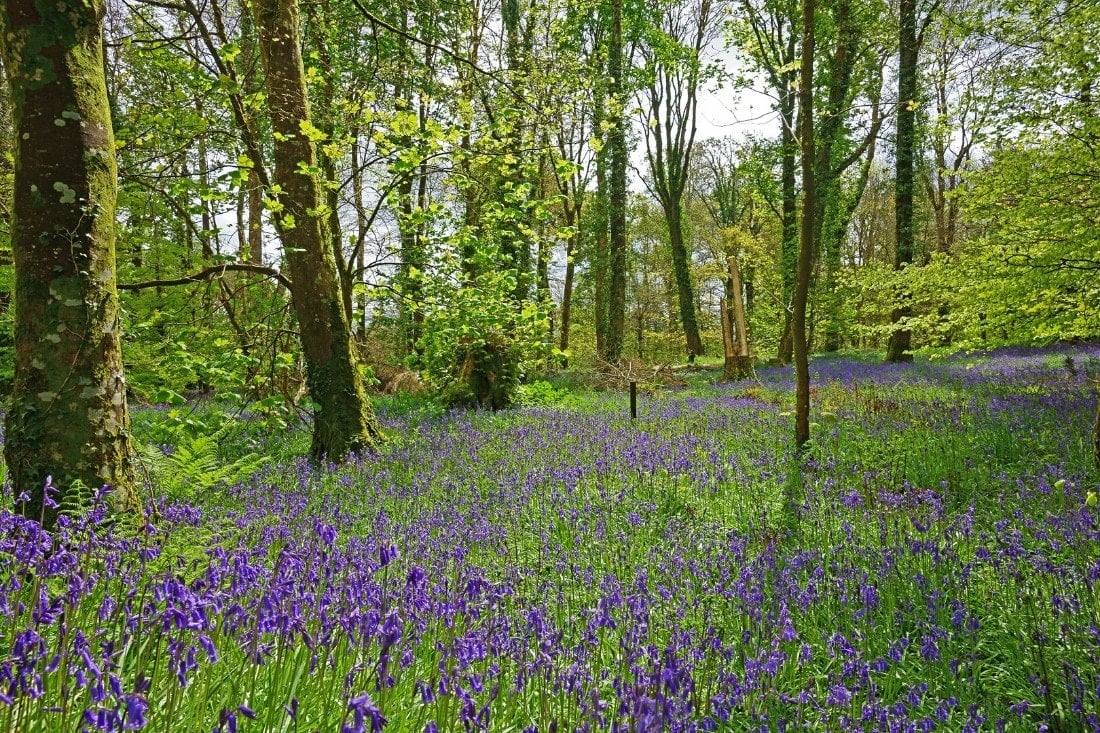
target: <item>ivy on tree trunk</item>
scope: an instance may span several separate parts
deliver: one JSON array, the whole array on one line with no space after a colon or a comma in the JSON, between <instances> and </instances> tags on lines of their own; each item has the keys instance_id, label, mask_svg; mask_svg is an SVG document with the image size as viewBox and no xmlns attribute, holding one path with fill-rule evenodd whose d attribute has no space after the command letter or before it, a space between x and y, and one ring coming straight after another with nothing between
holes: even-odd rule
<instances>
[{"instance_id":1,"label":"ivy on tree trunk","mask_svg":"<svg viewBox=\"0 0 1100 733\"><path fill-rule=\"evenodd\" d=\"M607 134L609 173L608 222L609 226L607 319L607 331L603 358L611 364L621 360L625 330L627 249L627 224L626 220L627 198L626 172L628 157L624 113L625 98L623 36L623 0L614 0L611 4L611 34L608 52L609 97L611 101L610 120L611 124Z\"/></svg>"},{"instance_id":2,"label":"ivy on tree trunk","mask_svg":"<svg viewBox=\"0 0 1100 733\"><path fill-rule=\"evenodd\" d=\"M914 155L916 143L915 121L916 115L918 43L916 25L916 0L899 0L899 99L897 115L896 178L895 190L896 242L895 268L899 269L913 262L914 248L913 200L914 170ZM886 360L893 362L911 361L911 331L907 328L899 328L891 333ZM909 307L903 302L892 312L891 321L896 325L911 314Z\"/></svg>"}]
</instances>

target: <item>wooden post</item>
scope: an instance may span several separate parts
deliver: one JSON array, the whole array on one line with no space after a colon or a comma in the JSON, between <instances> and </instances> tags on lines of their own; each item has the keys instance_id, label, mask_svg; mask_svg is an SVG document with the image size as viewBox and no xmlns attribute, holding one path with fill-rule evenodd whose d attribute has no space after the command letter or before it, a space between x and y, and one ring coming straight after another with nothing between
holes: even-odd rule
<instances>
[{"instance_id":1,"label":"wooden post","mask_svg":"<svg viewBox=\"0 0 1100 733\"><path fill-rule=\"evenodd\" d=\"M637 381L631 381L629 390L630 396L630 407L631 419L637 419Z\"/></svg>"}]
</instances>

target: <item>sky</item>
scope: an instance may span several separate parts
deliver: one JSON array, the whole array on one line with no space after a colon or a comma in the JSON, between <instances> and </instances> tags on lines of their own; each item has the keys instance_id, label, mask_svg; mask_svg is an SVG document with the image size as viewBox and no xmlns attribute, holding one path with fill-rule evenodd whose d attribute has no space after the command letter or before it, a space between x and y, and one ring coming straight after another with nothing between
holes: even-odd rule
<instances>
[{"instance_id":1,"label":"sky","mask_svg":"<svg viewBox=\"0 0 1100 733\"><path fill-rule=\"evenodd\" d=\"M761 137L778 137L777 120L770 97L752 89L734 90L728 88L717 90L706 89L700 95L697 122L697 139L731 136L740 139L750 135Z\"/></svg>"}]
</instances>

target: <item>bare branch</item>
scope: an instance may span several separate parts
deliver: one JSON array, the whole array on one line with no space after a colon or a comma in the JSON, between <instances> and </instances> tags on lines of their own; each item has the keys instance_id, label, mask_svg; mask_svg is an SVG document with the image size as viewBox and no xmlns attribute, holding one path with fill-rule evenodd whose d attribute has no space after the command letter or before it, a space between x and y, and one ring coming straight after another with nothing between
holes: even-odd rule
<instances>
[{"instance_id":1,"label":"bare branch","mask_svg":"<svg viewBox=\"0 0 1100 733\"><path fill-rule=\"evenodd\" d=\"M244 263L226 263L206 268L196 273L179 278L172 279L156 280L134 283L118 283L117 289L127 291L136 291L156 287L164 287L188 284L205 281L223 276L227 272L233 271L250 273L263 275L276 281L292 293L292 282L278 270L266 266Z\"/></svg>"}]
</instances>

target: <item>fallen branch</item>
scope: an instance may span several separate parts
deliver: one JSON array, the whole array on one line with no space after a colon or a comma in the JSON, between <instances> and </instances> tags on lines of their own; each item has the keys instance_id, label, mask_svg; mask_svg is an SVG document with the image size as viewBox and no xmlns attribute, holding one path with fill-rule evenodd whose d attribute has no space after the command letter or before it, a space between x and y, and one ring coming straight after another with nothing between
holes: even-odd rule
<instances>
[{"instance_id":1,"label":"fallen branch","mask_svg":"<svg viewBox=\"0 0 1100 733\"><path fill-rule=\"evenodd\" d=\"M626 389L631 382L637 382L640 389L644 392L651 392L661 387L676 387L685 386L686 382L675 374L671 364L665 363L646 365L634 360L628 359L616 364L597 358L597 368L600 376L596 383L600 389Z\"/></svg>"}]
</instances>

